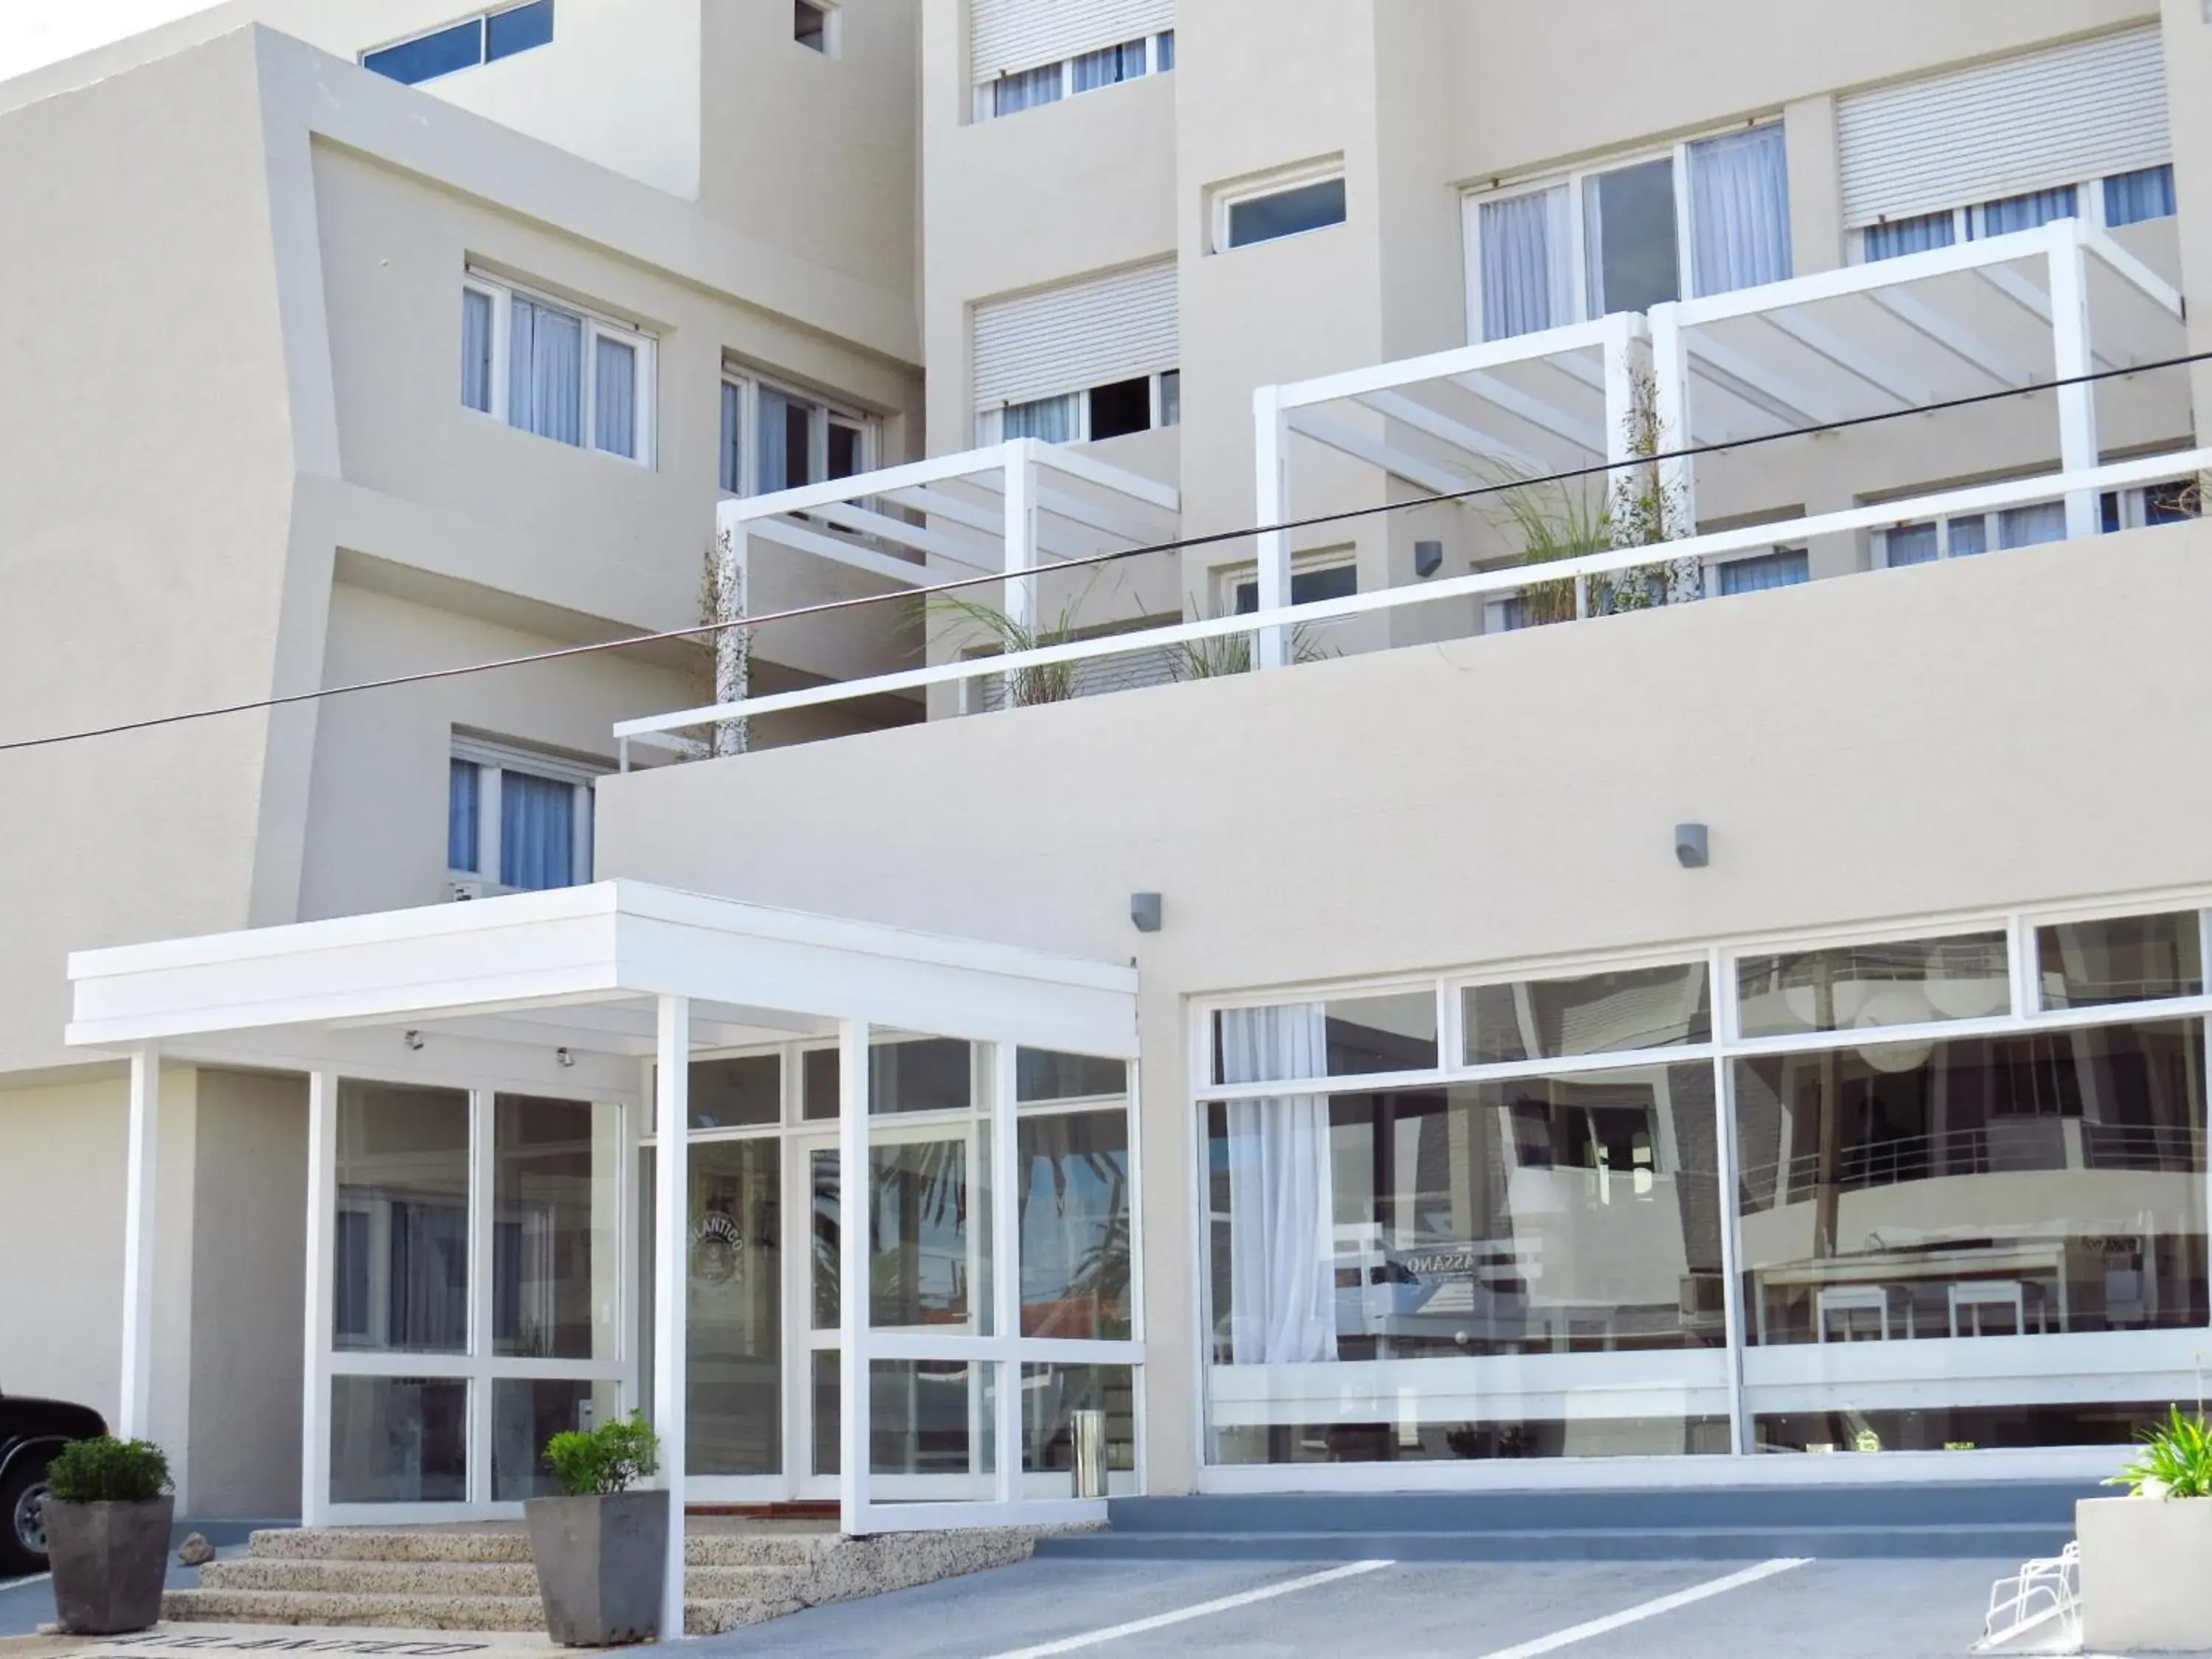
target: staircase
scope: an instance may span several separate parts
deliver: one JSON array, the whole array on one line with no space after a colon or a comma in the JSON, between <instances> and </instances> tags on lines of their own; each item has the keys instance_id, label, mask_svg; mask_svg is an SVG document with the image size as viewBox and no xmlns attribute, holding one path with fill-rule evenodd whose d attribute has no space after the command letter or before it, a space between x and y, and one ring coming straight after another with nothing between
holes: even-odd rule
<instances>
[{"instance_id":1,"label":"staircase","mask_svg":"<svg viewBox=\"0 0 2212 1659\"><path fill-rule=\"evenodd\" d=\"M2059 1481L2004 1481L1908 1486L1744 1486L1653 1491L1577 1491L1433 1494L1291 1494L1112 1499L1109 1531L1040 1539L1037 1555L1097 1559L1355 1561L1756 1560L1783 1557L2018 1560L2056 1554L2073 1535L2075 1500L2099 1493L2092 1484Z\"/></svg>"},{"instance_id":2,"label":"staircase","mask_svg":"<svg viewBox=\"0 0 2212 1659\"><path fill-rule=\"evenodd\" d=\"M171 1621L503 1632L542 1632L544 1623L528 1536L518 1522L467 1528L332 1528L256 1531L244 1557L219 1559L200 1568L198 1588L168 1591L161 1615ZM851 1539L803 1526L694 1517L686 1540L686 1634L710 1634L771 1619L806 1607L905 1588L1026 1559L1036 1538L1031 1528L993 1528Z\"/></svg>"}]
</instances>

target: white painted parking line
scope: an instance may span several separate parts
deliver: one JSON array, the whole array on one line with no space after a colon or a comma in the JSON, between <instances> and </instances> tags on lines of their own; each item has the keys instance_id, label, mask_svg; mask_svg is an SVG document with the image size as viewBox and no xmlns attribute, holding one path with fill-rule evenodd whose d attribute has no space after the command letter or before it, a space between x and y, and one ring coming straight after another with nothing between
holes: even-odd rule
<instances>
[{"instance_id":1,"label":"white painted parking line","mask_svg":"<svg viewBox=\"0 0 2212 1659\"><path fill-rule=\"evenodd\" d=\"M1373 1571L1394 1564L1389 1560L1362 1561L1223 1597L1168 1613L1048 1643L1001 1652L989 1659L1037 1659L1088 1648L1129 1636L1143 1633Z\"/></svg>"},{"instance_id":2,"label":"white painted parking line","mask_svg":"<svg viewBox=\"0 0 2212 1659\"><path fill-rule=\"evenodd\" d=\"M1533 1641L1481 1656L1481 1659L1530 1659L1807 1565L1810 1558L1779 1558L1641 1603L1615 1613L1577 1625Z\"/></svg>"}]
</instances>

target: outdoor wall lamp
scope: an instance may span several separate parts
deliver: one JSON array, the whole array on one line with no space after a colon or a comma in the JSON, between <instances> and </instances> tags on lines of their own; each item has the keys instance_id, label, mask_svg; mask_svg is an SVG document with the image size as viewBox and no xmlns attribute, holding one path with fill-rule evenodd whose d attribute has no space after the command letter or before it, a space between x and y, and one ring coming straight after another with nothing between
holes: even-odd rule
<instances>
[{"instance_id":1,"label":"outdoor wall lamp","mask_svg":"<svg viewBox=\"0 0 2212 1659\"><path fill-rule=\"evenodd\" d=\"M1707 867L1710 857L1708 826L1702 823L1685 823L1677 824L1674 830L1674 851L1679 863L1686 870Z\"/></svg>"},{"instance_id":2,"label":"outdoor wall lamp","mask_svg":"<svg viewBox=\"0 0 2212 1659\"><path fill-rule=\"evenodd\" d=\"M419 1051L424 1047L424 1040L420 1031L411 1028L405 1030L403 1035L403 1041L406 1048L410 1051Z\"/></svg>"},{"instance_id":3,"label":"outdoor wall lamp","mask_svg":"<svg viewBox=\"0 0 2212 1659\"><path fill-rule=\"evenodd\" d=\"M574 1054L568 1047L556 1048L556 1055L558 1065L564 1068L573 1067L575 1063Z\"/></svg>"},{"instance_id":4,"label":"outdoor wall lamp","mask_svg":"<svg viewBox=\"0 0 2212 1659\"><path fill-rule=\"evenodd\" d=\"M1159 892L1136 892L1130 896L1130 917L1138 932L1148 933L1158 933L1161 929L1163 920L1163 899Z\"/></svg>"},{"instance_id":5,"label":"outdoor wall lamp","mask_svg":"<svg viewBox=\"0 0 2212 1659\"><path fill-rule=\"evenodd\" d=\"M1417 575L1424 579L1432 576L1441 568L1443 554L1443 543L1439 540L1417 540L1413 545L1414 568Z\"/></svg>"}]
</instances>

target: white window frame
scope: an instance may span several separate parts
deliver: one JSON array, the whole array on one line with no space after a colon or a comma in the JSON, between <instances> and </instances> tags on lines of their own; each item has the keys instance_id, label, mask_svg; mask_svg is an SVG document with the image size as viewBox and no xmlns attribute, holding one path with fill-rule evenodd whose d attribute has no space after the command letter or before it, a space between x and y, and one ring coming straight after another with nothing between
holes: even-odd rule
<instances>
[{"instance_id":1,"label":"white window frame","mask_svg":"<svg viewBox=\"0 0 2212 1659\"><path fill-rule=\"evenodd\" d=\"M1145 48L1145 68L1139 75L1098 87L1078 89L1074 82L1074 61L1091 52L1120 48L1136 43L1132 40L1109 42L1062 58L1009 68L991 77L975 82L971 103L972 121L978 124L1006 118L1052 105L1036 106L1000 117L995 112L994 89L999 79L1054 67L1060 70L1060 93L1054 103L1061 103L1083 94L1109 90L1112 87L1172 71L1172 64L1163 64L1163 41L1173 36L1172 29L1142 37Z\"/></svg>"},{"instance_id":2,"label":"white window frame","mask_svg":"<svg viewBox=\"0 0 2212 1659\"><path fill-rule=\"evenodd\" d=\"M720 475L720 393L718 386L714 427L717 448L716 472L718 494L724 498L749 497L761 493L758 444L761 392L765 390L809 409L808 465L817 482L827 480L829 434L833 424L854 430L860 439L856 475L880 466L881 420L850 404L809 389L726 362L719 384L738 391L740 486L734 493L723 485Z\"/></svg>"},{"instance_id":3,"label":"white window frame","mask_svg":"<svg viewBox=\"0 0 2212 1659\"><path fill-rule=\"evenodd\" d=\"M2171 487L2187 487L2192 481L2179 476L2171 480L2100 493L2099 513L2101 528L2102 498L2112 494L2118 496L2119 517L2118 532L2152 526L2148 515L2149 494ZM1936 519L1936 562L1954 557L1950 545L1954 525L1976 520L1983 524L1984 553L1994 553L2008 550L2001 539L2002 509L1987 513L1944 515ZM1874 568L1882 568L1911 567L1892 567L1889 556L1890 528L1870 532Z\"/></svg>"},{"instance_id":4,"label":"white window frame","mask_svg":"<svg viewBox=\"0 0 2212 1659\"><path fill-rule=\"evenodd\" d=\"M483 67L490 62L505 61L489 58L489 23L494 18L533 3L535 0L513 0L507 4L492 7L363 48L356 55L356 63L366 68L369 58L417 41L428 40L473 23L477 34L477 58L472 64L461 65L427 79L443 79L447 75L465 72L468 67ZM428 82L397 82L397 84L422 85ZM504 56L520 56L520 52L511 52Z\"/></svg>"},{"instance_id":5,"label":"white window frame","mask_svg":"<svg viewBox=\"0 0 2212 1659\"><path fill-rule=\"evenodd\" d=\"M1258 582L1258 566L1255 561L1216 567L1212 574L1214 616L1235 615L1237 589L1245 584ZM1356 547L1340 545L1293 554L1291 567L1291 577L1342 568L1352 568L1357 583L1358 552ZM1402 984L1390 988L1405 989Z\"/></svg>"},{"instance_id":6,"label":"white window frame","mask_svg":"<svg viewBox=\"0 0 2212 1659\"><path fill-rule=\"evenodd\" d=\"M504 772L513 770L572 786L574 870L570 884L584 884L592 880L596 781L612 773L614 767L457 732L451 739L449 760L477 767L477 870L447 869L448 897L495 896L520 890L501 883L501 793Z\"/></svg>"},{"instance_id":7,"label":"white window frame","mask_svg":"<svg viewBox=\"0 0 2212 1659\"><path fill-rule=\"evenodd\" d=\"M1675 224L1678 294L1686 301L1694 294L1694 242L1689 155L1695 144L1775 125L1786 128L1782 112L1773 111L1749 119L1698 131L1668 144L1643 147L1611 154L1583 166L1467 191L1462 193L1462 228L1465 259L1468 338L1471 343L1484 343L1480 228L1481 207L1564 187L1568 191L1570 316L1562 324L1593 319L1588 270L1586 190L1590 179L1627 167L1662 159L1671 161Z\"/></svg>"},{"instance_id":8,"label":"white window frame","mask_svg":"<svg viewBox=\"0 0 2212 1659\"><path fill-rule=\"evenodd\" d=\"M583 325L580 442L570 447L652 471L656 469L657 337L637 325L621 321L572 301L469 267L463 274L462 290L484 296L490 303L492 344L488 410L478 410L462 402L463 411L527 433L528 428L513 427L510 397L512 305L516 297L581 319ZM602 337L633 349L635 362L634 428L638 453L634 456L601 448L596 443L597 343Z\"/></svg>"},{"instance_id":9,"label":"white window frame","mask_svg":"<svg viewBox=\"0 0 2212 1659\"><path fill-rule=\"evenodd\" d=\"M1982 216L1988 206L2023 195L2071 188L2075 192L2075 215L2087 228L2100 232L2134 229L2135 224L2114 228L2108 223L2106 184L2112 179L2148 169L2130 169L2124 173L2096 175L2085 179L2062 179L2027 191L1967 204L1902 216L1897 222L1915 222L1948 214L1953 221L1953 246L1962 245L1971 240L1985 240ZM1864 249L1867 230L1880 227L1861 227L1850 233L1850 263L1856 264L1869 263ZM2155 219L2134 222L2137 224L2160 222Z\"/></svg>"},{"instance_id":10,"label":"white window frame","mask_svg":"<svg viewBox=\"0 0 2212 1659\"><path fill-rule=\"evenodd\" d=\"M977 414L975 442L980 448L1003 441L1003 415L1006 409L1067 398L1076 399L1073 435L1065 442L1078 443L1108 441L1091 438L1090 396L1101 386L1121 383L1109 380L1079 388L1049 393ZM1180 424L1180 368L1157 371L1143 377L1148 383L1148 425L1145 431L1164 430ZM1172 422L1165 421L1165 378L1170 375L1177 377L1177 420ZM1140 432L1115 434L1120 437L1139 436ZM1141 378L1132 374L1127 380Z\"/></svg>"},{"instance_id":11,"label":"white window frame","mask_svg":"<svg viewBox=\"0 0 2212 1659\"><path fill-rule=\"evenodd\" d=\"M1217 186L1211 192L1208 218L1209 252L1218 255L1286 240L1293 240L1340 228L1349 222L1350 206L1347 199L1346 218L1332 223L1239 246L1232 246L1230 238L1231 214L1234 207L1346 177L1346 158L1340 155L1323 161L1299 164L1253 178Z\"/></svg>"}]
</instances>

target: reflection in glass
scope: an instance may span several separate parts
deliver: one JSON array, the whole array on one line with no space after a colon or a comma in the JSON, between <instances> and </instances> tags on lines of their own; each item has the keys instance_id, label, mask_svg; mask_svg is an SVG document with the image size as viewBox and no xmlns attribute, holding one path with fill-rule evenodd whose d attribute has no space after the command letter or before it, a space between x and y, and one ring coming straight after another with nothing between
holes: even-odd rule
<instances>
[{"instance_id":1,"label":"reflection in glass","mask_svg":"<svg viewBox=\"0 0 2212 1659\"><path fill-rule=\"evenodd\" d=\"M1982 1018L2007 1012L2011 1006L2007 941L2002 931L1945 939L1892 942L1740 958L1737 963L1741 1036L1749 1038Z\"/></svg>"},{"instance_id":2,"label":"reflection in glass","mask_svg":"<svg viewBox=\"0 0 2212 1659\"><path fill-rule=\"evenodd\" d=\"M811 1231L812 1327L817 1330L836 1330L842 1321L839 1153L834 1150L815 1150L809 1154L811 1219Z\"/></svg>"},{"instance_id":3,"label":"reflection in glass","mask_svg":"<svg viewBox=\"0 0 2212 1659\"><path fill-rule=\"evenodd\" d=\"M780 1145L773 1137L742 1140L696 1142L690 1147L687 1288L687 1455L691 1468L702 1474L774 1474L781 1472L781 1308Z\"/></svg>"},{"instance_id":4,"label":"reflection in glass","mask_svg":"<svg viewBox=\"0 0 2212 1659\"><path fill-rule=\"evenodd\" d=\"M1750 1341L1779 1343L2105 1331L2206 1323L2203 1024L2189 1021L2013 1036L1887 1044L1735 1061L1744 1287Z\"/></svg>"},{"instance_id":5,"label":"reflection in glass","mask_svg":"<svg viewBox=\"0 0 2212 1659\"><path fill-rule=\"evenodd\" d=\"M333 1341L340 1351L465 1352L468 1343L470 1096L462 1091L394 1085L341 1079L336 1105L336 1225L334 1241Z\"/></svg>"},{"instance_id":6,"label":"reflection in glass","mask_svg":"<svg viewBox=\"0 0 2212 1659\"><path fill-rule=\"evenodd\" d=\"M994 1455L991 1390L986 1384L990 1367L950 1361L872 1360L869 1430L872 1471L878 1475L981 1475L989 1473Z\"/></svg>"},{"instance_id":7,"label":"reflection in glass","mask_svg":"<svg viewBox=\"0 0 2212 1659\"><path fill-rule=\"evenodd\" d=\"M872 1043L870 1054L870 1115L967 1109L974 1097L973 1047L966 1042L943 1038L921 1038Z\"/></svg>"},{"instance_id":8,"label":"reflection in glass","mask_svg":"<svg viewBox=\"0 0 2212 1659\"><path fill-rule=\"evenodd\" d=\"M691 1062L689 1070L687 1111L693 1129L763 1127L778 1123L781 1117L781 1058L773 1053Z\"/></svg>"},{"instance_id":9,"label":"reflection in glass","mask_svg":"<svg viewBox=\"0 0 2212 1659\"><path fill-rule=\"evenodd\" d=\"M842 1066L839 1050L834 1047L805 1050L801 1056L802 1115L806 1121L832 1121L839 1117Z\"/></svg>"},{"instance_id":10,"label":"reflection in glass","mask_svg":"<svg viewBox=\"0 0 2212 1659\"><path fill-rule=\"evenodd\" d=\"M553 1435L568 1431L588 1431L619 1414L619 1386L614 1382L572 1380L496 1378L493 1382L492 1498L497 1502L520 1501L532 1497L559 1495L561 1489L544 1456L544 1447Z\"/></svg>"},{"instance_id":11,"label":"reflection in glass","mask_svg":"<svg viewBox=\"0 0 2212 1659\"><path fill-rule=\"evenodd\" d=\"M840 1354L836 1349L815 1350L811 1356L812 1410L812 1472L817 1475L836 1475L841 1472L842 1407Z\"/></svg>"},{"instance_id":12,"label":"reflection in glass","mask_svg":"<svg viewBox=\"0 0 2212 1659\"><path fill-rule=\"evenodd\" d=\"M1024 1116L1018 1123L1022 1335L1037 1337L1125 1340L1130 1336L1130 1224L1127 1109L1116 1109Z\"/></svg>"},{"instance_id":13,"label":"reflection in glass","mask_svg":"<svg viewBox=\"0 0 2212 1659\"><path fill-rule=\"evenodd\" d=\"M1598 174L1585 183L1585 235L1590 314L1594 317L1625 311L1646 311L1655 304L1680 299L1673 161L1664 156Z\"/></svg>"},{"instance_id":14,"label":"reflection in glass","mask_svg":"<svg viewBox=\"0 0 2212 1659\"><path fill-rule=\"evenodd\" d=\"M1023 1048L1017 1050L1017 1100L1023 1103L1115 1097L1126 1095L1127 1066L1125 1061Z\"/></svg>"},{"instance_id":15,"label":"reflection in glass","mask_svg":"<svg viewBox=\"0 0 2212 1659\"><path fill-rule=\"evenodd\" d=\"M871 1293L869 1320L875 1328L965 1324L972 1316L971 1290L981 1292L980 1264L971 1255L970 1200L966 1139L939 1139L873 1146L870 1151L871 1176L869 1231Z\"/></svg>"},{"instance_id":16,"label":"reflection in glass","mask_svg":"<svg viewBox=\"0 0 2212 1659\"><path fill-rule=\"evenodd\" d=\"M2194 911L2047 926L2037 929L2042 1006L2050 1010L2201 994L2203 985L2198 915Z\"/></svg>"},{"instance_id":17,"label":"reflection in glass","mask_svg":"<svg viewBox=\"0 0 2212 1659\"><path fill-rule=\"evenodd\" d=\"M1916 1409L1754 1413L1754 1448L1762 1452L1830 1453L1953 1450L2130 1444L2164 1420L2169 1402L1939 1406Z\"/></svg>"},{"instance_id":18,"label":"reflection in glass","mask_svg":"<svg viewBox=\"0 0 2212 1659\"><path fill-rule=\"evenodd\" d=\"M513 1357L612 1359L618 1353L619 1262L616 1238L619 1109L614 1105L501 1095L495 1099L493 1328L495 1353Z\"/></svg>"},{"instance_id":19,"label":"reflection in glass","mask_svg":"<svg viewBox=\"0 0 2212 1659\"><path fill-rule=\"evenodd\" d=\"M1707 967L1701 962L1667 967L1596 974L1571 978L1468 988L1463 994L1466 1060L1471 1065L1504 1063L1709 1042L1712 1034Z\"/></svg>"},{"instance_id":20,"label":"reflection in glass","mask_svg":"<svg viewBox=\"0 0 2212 1659\"><path fill-rule=\"evenodd\" d=\"M1438 1063L1437 1000L1433 991L1425 990L1369 997L1333 999L1325 1003L1291 1004L1219 1011L1214 1019L1214 1082L1230 1084L1435 1069Z\"/></svg>"},{"instance_id":21,"label":"reflection in glass","mask_svg":"<svg viewBox=\"0 0 2212 1659\"><path fill-rule=\"evenodd\" d=\"M1066 1489L1049 1496L1074 1498L1074 1413L1097 1410L1105 1415L1107 1467L1110 1473L1135 1470L1134 1386L1133 1368L1126 1366L1025 1364L1022 1367L1023 1468L1029 1473L1060 1472L1067 1476Z\"/></svg>"},{"instance_id":22,"label":"reflection in glass","mask_svg":"<svg viewBox=\"0 0 2212 1659\"><path fill-rule=\"evenodd\" d=\"M466 1412L468 1383L465 1380L342 1376L331 1379L330 1500L338 1504L462 1502L466 1498Z\"/></svg>"}]
</instances>

